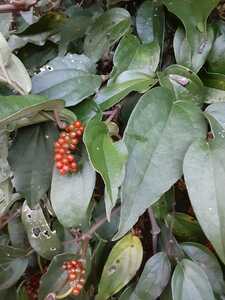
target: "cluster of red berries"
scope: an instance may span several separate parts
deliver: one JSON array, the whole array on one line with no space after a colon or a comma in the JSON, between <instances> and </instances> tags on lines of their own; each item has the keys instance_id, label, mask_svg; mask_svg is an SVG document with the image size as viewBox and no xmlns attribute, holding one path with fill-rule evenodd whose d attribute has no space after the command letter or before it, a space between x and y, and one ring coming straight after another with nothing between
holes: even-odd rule
<instances>
[{"instance_id":1,"label":"cluster of red berries","mask_svg":"<svg viewBox=\"0 0 225 300\"><path fill-rule=\"evenodd\" d=\"M56 167L59 171L61 175L64 175L70 172L75 173L78 171L78 166L76 161L74 157L71 153L71 151L75 151L77 148L77 146L81 139L83 134L84 128L80 121L76 121L66 127L65 126L65 131L61 132L60 136L56 142L55 143L55 155L54 160L55 158Z\"/></svg>"},{"instance_id":2,"label":"cluster of red berries","mask_svg":"<svg viewBox=\"0 0 225 300\"><path fill-rule=\"evenodd\" d=\"M40 281L41 274L35 274L30 276L29 281L28 279L25 283L25 287L27 294L29 298L29 300L34 300L38 299L38 292Z\"/></svg>"},{"instance_id":3,"label":"cluster of red berries","mask_svg":"<svg viewBox=\"0 0 225 300\"><path fill-rule=\"evenodd\" d=\"M72 294L76 296L78 296L84 285L85 281L85 270L84 265L81 260L71 260L63 263L63 269L67 271L68 275L68 280L70 284L70 285L73 289L72 290Z\"/></svg>"}]
</instances>

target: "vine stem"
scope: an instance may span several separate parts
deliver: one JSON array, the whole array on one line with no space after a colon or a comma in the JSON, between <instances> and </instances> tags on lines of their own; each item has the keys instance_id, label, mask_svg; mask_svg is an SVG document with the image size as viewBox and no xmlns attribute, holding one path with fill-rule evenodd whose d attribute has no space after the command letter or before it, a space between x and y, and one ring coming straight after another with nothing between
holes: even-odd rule
<instances>
[{"instance_id":1,"label":"vine stem","mask_svg":"<svg viewBox=\"0 0 225 300\"><path fill-rule=\"evenodd\" d=\"M160 228L157 223L155 218L154 213L152 208L149 208L148 211L149 216L152 228L151 231L152 236L152 240L153 256L157 251L157 246L158 240L158 236L160 232Z\"/></svg>"},{"instance_id":2,"label":"vine stem","mask_svg":"<svg viewBox=\"0 0 225 300\"><path fill-rule=\"evenodd\" d=\"M10 3L8 3L0 5L0 13L12 12L19 11L27 11L33 6L37 3L37 0L15 0Z\"/></svg>"}]
</instances>

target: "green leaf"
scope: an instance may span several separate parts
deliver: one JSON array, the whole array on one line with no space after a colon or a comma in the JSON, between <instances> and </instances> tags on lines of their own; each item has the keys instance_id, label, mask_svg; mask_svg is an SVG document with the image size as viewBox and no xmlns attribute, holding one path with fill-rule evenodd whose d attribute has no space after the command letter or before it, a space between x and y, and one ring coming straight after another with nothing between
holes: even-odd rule
<instances>
[{"instance_id":1,"label":"green leaf","mask_svg":"<svg viewBox=\"0 0 225 300\"><path fill-rule=\"evenodd\" d=\"M84 137L84 142L91 162L96 171L101 174L105 184L106 189L105 193L108 195L105 197L106 203L106 211L108 219L110 218L111 209L115 206L118 196L118 190L123 181L125 168L125 163L127 159L127 153L126 146L121 142L114 143L109 135L108 130L106 124L95 118L89 121L85 130Z\"/></svg>"},{"instance_id":2,"label":"green leaf","mask_svg":"<svg viewBox=\"0 0 225 300\"><path fill-rule=\"evenodd\" d=\"M225 188L224 184L225 176L225 160L224 156L225 140L224 141L225 134L224 129L219 125L215 119L209 115L206 115L210 121L212 130L215 138L211 140L200 139L195 141L188 150L185 156L183 169L184 171L184 176L191 202L197 218L205 234L212 244L222 261L225 262L225 226L224 222L225 218L225 207L224 198Z\"/></svg>"},{"instance_id":3,"label":"green leaf","mask_svg":"<svg viewBox=\"0 0 225 300\"><path fill-rule=\"evenodd\" d=\"M176 212L177 213L172 213L167 215L165 219L166 222L168 226L172 231L176 238L180 241L197 241L197 242L201 241L205 241L205 238L200 226L198 222L192 217L191 216L184 213Z\"/></svg>"},{"instance_id":4,"label":"green leaf","mask_svg":"<svg viewBox=\"0 0 225 300\"><path fill-rule=\"evenodd\" d=\"M204 96L205 100L204 102L208 104L212 103L216 103L225 102L225 91L223 90L218 89L214 88L206 87L205 85L204 90Z\"/></svg>"},{"instance_id":5,"label":"green leaf","mask_svg":"<svg viewBox=\"0 0 225 300\"><path fill-rule=\"evenodd\" d=\"M13 54L12 53L4 37L0 31L0 82L1 82L8 85L13 89L23 95L25 95L29 93L31 89L31 80L28 73L26 69L20 60Z\"/></svg>"},{"instance_id":6,"label":"green leaf","mask_svg":"<svg viewBox=\"0 0 225 300\"><path fill-rule=\"evenodd\" d=\"M9 151L9 162L14 174L14 182L16 190L24 196L28 203L28 205L32 208L36 205L48 190L50 186L53 164L54 155L53 148L54 141L56 140L58 131L54 124L48 122L38 125L25 127L18 130L17 135Z\"/></svg>"},{"instance_id":7,"label":"green leaf","mask_svg":"<svg viewBox=\"0 0 225 300\"><path fill-rule=\"evenodd\" d=\"M208 87L225 91L225 75L220 73L213 73L205 72L204 76L202 78L204 85L206 85Z\"/></svg>"},{"instance_id":8,"label":"green leaf","mask_svg":"<svg viewBox=\"0 0 225 300\"><path fill-rule=\"evenodd\" d=\"M116 80L116 77L124 71L128 70L132 70L143 73L150 76L154 76L154 73L158 67L160 55L160 49L157 43L155 42L150 43L146 44L141 44L136 36L129 34L124 37L120 42L116 50L113 58L113 62L114 66L110 76L111 77L110 84Z\"/></svg>"},{"instance_id":9,"label":"green leaf","mask_svg":"<svg viewBox=\"0 0 225 300\"><path fill-rule=\"evenodd\" d=\"M213 46L207 60L207 63L209 71L215 73L220 73L225 74L225 65L224 61L225 57L224 53L225 51L225 34L224 30L225 28L225 24L221 22L219 23L218 24L218 29L216 38L213 44Z\"/></svg>"},{"instance_id":10,"label":"green leaf","mask_svg":"<svg viewBox=\"0 0 225 300\"><path fill-rule=\"evenodd\" d=\"M14 127L11 125L19 121L25 118L33 118L41 111L62 110L64 106L64 101L60 100L49 100L45 97L41 96L30 95L28 96L0 96L0 126L3 127L6 125L10 125L10 127Z\"/></svg>"},{"instance_id":11,"label":"green leaf","mask_svg":"<svg viewBox=\"0 0 225 300\"><path fill-rule=\"evenodd\" d=\"M187 259L183 259L180 263L178 263L175 269L172 279L172 290L173 300L185 300L189 299L208 300L215 300L212 289L206 274L199 265Z\"/></svg>"},{"instance_id":12,"label":"green leaf","mask_svg":"<svg viewBox=\"0 0 225 300\"><path fill-rule=\"evenodd\" d=\"M46 273L41 277L38 298L39 300L43 300L50 293L59 292L62 288L64 282L66 283L68 276L66 271L62 268L63 264L65 261L74 260L78 258L76 254L68 253L65 253L54 256L50 264ZM66 286L67 290L69 288L69 284L67 282Z\"/></svg>"},{"instance_id":13,"label":"green leaf","mask_svg":"<svg viewBox=\"0 0 225 300\"><path fill-rule=\"evenodd\" d=\"M58 220L63 226L68 227L81 227L83 228L87 226L88 209L92 196L95 185L95 173L88 159L85 151L83 150L82 154L82 158L83 164L80 168L79 172L65 176L60 175L60 174L56 168L54 168L51 189L51 203Z\"/></svg>"},{"instance_id":14,"label":"green leaf","mask_svg":"<svg viewBox=\"0 0 225 300\"><path fill-rule=\"evenodd\" d=\"M28 243L26 233L20 217L20 216L17 217L8 221L8 231L10 239L12 246L21 248L23 249L28 247Z\"/></svg>"},{"instance_id":15,"label":"green leaf","mask_svg":"<svg viewBox=\"0 0 225 300\"><path fill-rule=\"evenodd\" d=\"M11 287L18 281L25 271L27 267L28 263L28 258L24 256L26 255L24 251L20 249L7 246L0 246L0 290L4 290L9 288Z\"/></svg>"},{"instance_id":16,"label":"green leaf","mask_svg":"<svg viewBox=\"0 0 225 300\"><path fill-rule=\"evenodd\" d=\"M194 72L189 69L179 65L171 65L160 73L158 73L159 80L161 86L171 89L174 93L177 99L187 99L190 101L196 102L197 104L202 105L204 101L204 95L203 84L198 76Z\"/></svg>"},{"instance_id":17,"label":"green leaf","mask_svg":"<svg viewBox=\"0 0 225 300\"><path fill-rule=\"evenodd\" d=\"M25 200L22 209L22 221L25 227L30 245L37 253L37 254L46 259L50 259L60 252L61 246L60 242L58 238L55 230L52 231L49 225L46 220L45 216L40 205L37 205L35 209L30 209Z\"/></svg>"},{"instance_id":18,"label":"green leaf","mask_svg":"<svg viewBox=\"0 0 225 300\"><path fill-rule=\"evenodd\" d=\"M187 255L191 259L195 262L204 270L215 293L220 295L224 294L225 290L225 284L223 278L223 273L220 265L216 257L212 252L208 250L208 248L200 244L194 243L182 243L182 248Z\"/></svg>"},{"instance_id":19,"label":"green leaf","mask_svg":"<svg viewBox=\"0 0 225 300\"><path fill-rule=\"evenodd\" d=\"M87 99L83 101L79 104L72 108L71 108L77 117L81 122L86 123L91 119L97 115L101 121L102 117L102 112L100 108L96 102L91 99Z\"/></svg>"},{"instance_id":20,"label":"green leaf","mask_svg":"<svg viewBox=\"0 0 225 300\"><path fill-rule=\"evenodd\" d=\"M136 91L140 93L143 93L152 87L157 81L157 80L148 75L143 73L130 70L131 71L125 71L118 76L115 82L106 87L102 88L97 94L95 98L96 103L98 104L103 111L113 106L119 102L131 92Z\"/></svg>"},{"instance_id":21,"label":"green leaf","mask_svg":"<svg viewBox=\"0 0 225 300\"><path fill-rule=\"evenodd\" d=\"M225 102L221 103L214 103L210 105L206 108L206 112L215 118L220 125L224 128L225 128Z\"/></svg>"},{"instance_id":22,"label":"green leaf","mask_svg":"<svg viewBox=\"0 0 225 300\"><path fill-rule=\"evenodd\" d=\"M147 1L143 2L139 8L137 12L136 21L136 27L138 35L144 44L145 43L150 43L154 41L158 43L161 47L161 49L164 42L165 19L164 11L162 6L159 2L155 1L151 1L147 0Z\"/></svg>"},{"instance_id":23,"label":"green leaf","mask_svg":"<svg viewBox=\"0 0 225 300\"><path fill-rule=\"evenodd\" d=\"M3 35L7 38L9 34L9 31L10 25L12 21L12 13L1 13L0 26L0 30Z\"/></svg>"},{"instance_id":24,"label":"green leaf","mask_svg":"<svg viewBox=\"0 0 225 300\"><path fill-rule=\"evenodd\" d=\"M40 67L44 65L50 60L57 56L57 46L53 43L49 41L43 46L39 46L31 44L30 43L18 51L18 56L23 62L23 63L28 70L29 68L29 74L33 74L34 72L39 70Z\"/></svg>"},{"instance_id":25,"label":"green leaf","mask_svg":"<svg viewBox=\"0 0 225 300\"><path fill-rule=\"evenodd\" d=\"M99 285L98 290L97 300L103 300L107 299L111 296L118 292L133 278L140 267L142 261L143 255L143 250L141 242L139 238L131 234L128 234L115 245L110 253L106 263L104 267L103 271Z\"/></svg>"},{"instance_id":26,"label":"green leaf","mask_svg":"<svg viewBox=\"0 0 225 300\"><path fill-rule=\"evenodd\" d=\"M171 265L169 260L167 256L164 252L159 252L150 258L146 263L143 271L134 291L129 299L130 300L154 300L158 298L167 285L169 281L171 273Z\"/></svg>"},{"instance_id":27,"label":"green leaf","mask_svg":"<svg viewBox=\"0 0 225 300\"><path fill-rule=\"evenodd\" d=\"M112 8L97 18L91 26L88 31L84 43L84 50L87 56L88 56L94 61L98 61L104 53L108 51L110 47L117 41L125 34L129 31L131 24L131 20L130 15L128 11L122 8Z\"/></svg>"},{"instance_id":28,"label":"green leaf","mask_svg":"<svg viewBox=\"0 0 225 300\"><path fill-rule=\"evenodd\" d=\"M214 32L212 26L208 26L206 33L202 33L196 29L193 32L193 44L192 49L186 37L185 30L181 27L177 29L175 35L173 44L176 61L179 65L182 65L188 68L197 73L202 67L205 63L211 49L214 39Z\"/></svg>"},{"instance_id":29,"label":"green leaf","mask_svg":"<svg viewBox=\"0 0 225 300\"><path fill-rule=\"evenodd\" d=\"M212 10L216 7L220 0L203 0L199 1L191 0L182 1L178 0L161 0L167 6L168 10L175 14L183 23L186 31L187 39L192 49L196 48L195 47L195 34L196 28L200 32L206 34L207 30L207 21L208 17Z\"/></svg>"},{"instance_id":30,"label":"green leaf","mask_svg":"<svg viewBox=\"0 0 225 300\"><path fill-rule=\"evenodd\" d=\"M0 130L0 217L4 215L12 204L13 203L12 196L12 188L13 190L10 180L10 173L11 171L8 162L7 157L8 159L8 135L6 131L4 130Z\"/></svg>"},{"instance_id":31,"label":"green leaf","mask_svg":"<svg viewBox=\"0 0 225 300\"><path fill-rule=\"evenodd\" d=\"M32 78L32 92L35 94L40 94L46 96L50 99L62 99L66 101L66 106L70 106L78 104L80 102L97 91L101 84L101 77L92 73L95 69L95 67L89 59L83 55L80 56L75 54L69 54L65 57L58 57L44 66L41 72Z\"/></svg>"},{"instance_id":32,"label":"green leaf","mask_svg":"<svg viewBox=\"0 0 225 300\"><path fill-rule=\"evenodd\" d=\"M206 137L206 124L202 112L196 105L189 101L176 100L173 93L165 88L159 87L151 90L142 97L131 114L124 136L124 141L128 149L129 153L124 183L122 187L122 200L121 215L119 231L116 238L118 238L126 233L136 222L146 209L157 201L182 175L182 165L184 156L191 143L197 138Z\"/></svg>"}]
</instances>

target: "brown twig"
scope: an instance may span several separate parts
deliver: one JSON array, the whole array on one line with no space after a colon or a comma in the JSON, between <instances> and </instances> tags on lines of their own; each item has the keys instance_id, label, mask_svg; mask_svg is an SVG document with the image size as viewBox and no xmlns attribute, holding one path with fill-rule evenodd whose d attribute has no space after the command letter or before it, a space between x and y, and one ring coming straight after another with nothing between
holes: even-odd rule
<instances>
[{"instance_id":1,"label":"brown twig","mask_svg":"<svg viewBox=\"0 0 225 300\"><path fill-rule=\"evenodd\" d=\"M8 3L0 5L0 13L12 12L19 11L27 11L33 6L37 3L37 0L14 0L10 2L12 3Z\"/></svg>"},{"instance_id":2,"label":"brown twig","mask_svg":"<svg viewBox=\"0 0 225 300\"><path fill-rule=\"evenodd\" d=\"M152 228L151 230L152 238L152 243L153 253L154 255L157 251L158 236L160 232L160 228L157 223L155 218L154 213L152 208L149 208L148 211L149 216Z\"/></svg>"}]
</instances>

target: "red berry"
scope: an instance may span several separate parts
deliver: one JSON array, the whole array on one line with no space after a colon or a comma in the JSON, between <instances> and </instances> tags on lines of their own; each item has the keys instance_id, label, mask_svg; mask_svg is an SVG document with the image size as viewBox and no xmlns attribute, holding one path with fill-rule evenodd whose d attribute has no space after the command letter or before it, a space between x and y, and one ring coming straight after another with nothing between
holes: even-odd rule
<instances>
[{"instance_id":1,"label":"red berry","mask_svg":"<svg viewBox=\"0 0 225 300\"><path fill-rule=\"evenodd\" d=\"M78 136L82 136L83 133L79 128L76 132L76 133Z\"/></svg>"},{"instance_id":2,"label":"red berry","mask_svg":"<svg viewBox=\"0 0 225 300\"><path fill-rule=\"evenodd\" d=\"M62 155L59 153L58 152L55 156L55 160L58 161L62 159Z\"/></svg>"},{"instance_id":3,"label":"red berry","mask_svg":"<svg viewBox=\"0 0 225 300\"><path fill-rule=\"evenodd\" d=\"M56 148L60 147L60 144L57 142L56 141L54 145Z\"/></svg>"},{"instance_id":4,"label":"red berry","mask_svg":"<svg viewBox=\"0 0 225 300\"><path fill-rule=\"evenodd\" d=\"M61 138L65 138L67 135L67 133L66 132L62 132L60 135Z\"/></svg>"},{"instance_id":5,"label":"red berry","mask_svg":"<svg viewBox=\"0 0 225 300\"><path fill-rule=\"evenodd\" d=\"M59 144L61 145L65 143L65 142L64 138L59 138L58 141Z\"/></svg>"},{"instance_id":6,"label":"red berry","mask_svg":"<svg viewBox=\"0 0 225 300\"><path fill-rule=\"evenodd\" d=\"M59 161L56 163L56 167L59 169L62 169L63 165L63 163Z\"/></svg>"},{"instance_id":7,"label":"red berry","mask_svg":"<svg viewBox=\"0 0 225 300\"><path fill-rule=\"evenodd\" d=\"M58 152L58 153L63 154L65 153L65 149L61 148L60 148Z\"/></svg>"},{"instance_id":8,"label":"red berry","mask_svg":"<svg viewBox=\"0 0 225 300\"><path fill-rule=\"evenodd\" d=\"M67 149L69 149L69 144L68 143L64 143L63 145L62 143L62 148Z\"/></svg>"},{"instance_id":9,"label":"red berry","mask_svg":"<svg viewBox=\"0 0 225 300\"><path fill-rule=\"evenodd\" d=\"M73 274L69 274L69 276L68 276L70 281L74 281L76 278L77 277L76 274L72 273Z\"/></svg>"},{"instance_id":10,"label":"red berry","mask_svg":"<svg viewBox=\"0 0 225 300\"><path fill-rule=\"evenodd\" d=\"M75 150L77 148L76 145L72 144L71 143L70 148L71 150Z\"/></svg>"},{"instance_id":11,"label":"red berry","mask_svg":"<svg viewBox=\"0 0 225 300\"><path fill-rule=\"evenodd\" d=\"M76 128L80 128L81 124L81 122L80 121L76 121L75 120L74 125Z\"/></svg>"},{"instance_id":12,"label":"red berry","mask_svg":"<svg viewBox=\"0 0 225 300\"><path fill-rule=\"evenodd\" d=\"M77 163L75 161L70 164L70 165L73 170L76 169L77 169Z\"/></svg>"},{"instance_id":13,"label":"red berry","mask_svg":"<svg viewBox=\"0 0 225 300\"><path fill-rule=\"evenodd\" d=\"M67 159L68 161L73 163L74 161L74 159L73 154L72 156L71 154L67 156Z\"/></svg>"},{"instance_id":14,"label":"red berry","mask_svg":"<svg viewBox=\"0 0 225 300\"><path fill-rule=\"evenodd\" d=\"M79 142L80 141L76 138L75 138L71 140L71 142L73 145L77 145Z\"/></svg>"},{"instance_id":15,"label":"red berry","mask_svg":"<svg viewBox=\"0 0 225 300\"><path fill-rule=\"evenodd\" d=\"M72 294L76 296L80 294L80 290L78 288L74 288L72 291Z\"/></svg>"},{"instance_id":16,"label":"red berry","mask_svg":"<svg viewBox=\"0 0 225 300\"><path fill-rule=\"evenodd\" d=\"M69 138L75 138L76 136L76 132L70 132L69 136L71 137Z\"/></svg>"},{"instance_id":17,"label":"red berry","mask_svg":"<svg viewBox=\"0 0 225 300\"><path fill-rule=\"evenodd\" d=\"M79 128L83 133L84 129L84 126L82 126Z\"/></svg>"},{"instance_id":18,"label":"red berry","mask_svg":"<svg viewBox=\"0 0 225 300\"><path fill-rule=\"evenodd\" d=\"M68 171L69 173L70 168L68 167L70 166L64 165L62 169L63 171L67 173Z\"/></svg>"}]
</instances>

